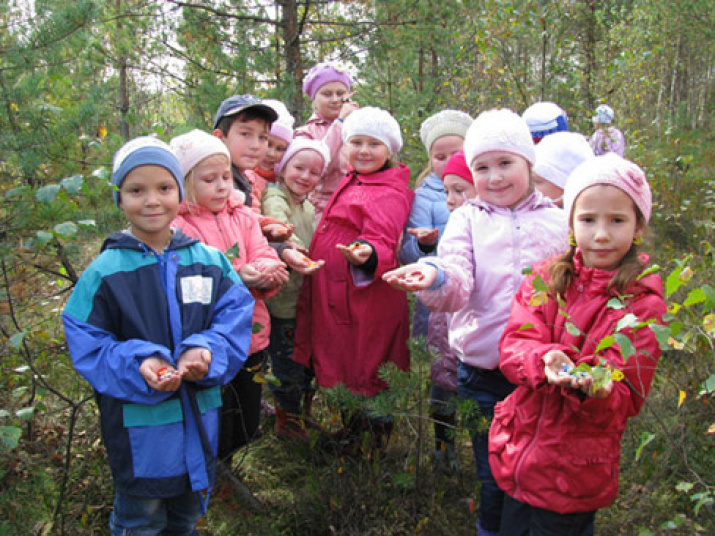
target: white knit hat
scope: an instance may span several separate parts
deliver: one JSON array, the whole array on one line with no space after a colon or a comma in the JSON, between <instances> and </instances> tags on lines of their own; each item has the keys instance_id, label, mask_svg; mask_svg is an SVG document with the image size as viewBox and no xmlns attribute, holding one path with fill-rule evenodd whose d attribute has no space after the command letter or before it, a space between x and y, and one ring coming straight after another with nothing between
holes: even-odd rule
<instances>
[{"instance_id":1,"label":"white knit hat","mask_svg":"<svg viewBox=\"0 0 715 536\"><path fill-rule=\"evenodd\" d=\"M187 133L175 137L171 140L170 145L177 157L184 177L201 161L210 156L216 154L224 154L230 163L230 154L228 149L224 142L217 137L200 130L195 129Z\"/></svg>"},{"instance_id":2,"label":"white knit hat","mask_svg":"<svg viewBox=\"0 0 715 536\"><path fill-rule=\"evenodd\" d=\"M508 109L494 109L481 113L470 126L465 137L464 150L467 162L471 170L474 159L481 154L492 151L504 151L521 156L533 165L535 160L535 148L530 131L525 121L516 113Z\"/></svg>"},{"instance_id":3,"label":"white knit hat","mask_svg":"<svg viewBox=\"0 0 715 536\"><path fill-rule=\"evenodd\" d=\"M428 153L428 155L434 142L439 138L450 135L455 135L464 138L469 127L473 121L472 117L465 113L460 111L447 109L439 112L429 117L421 124L420 131L420 138Z\"/></svg>"},{"instance_id":4,"label":"white knit hat","mask_svg":"<svg viewBox=\"0 0 715 536\"><path fill-rule=\"evenodd\" d=\"M571 172L580 164L589 158L593 158L594 154L587 139L583 135L573 132L556 132L545 137L535 148L536 158L533 170L535 174L563 189Z\"/></svg>"},{"instance_id":5,"label":"white knit hat","mask_svg":"<svg viewBox=\"0 0 715 536\"><path fill-rule=\"evenodd\" d=\"M608 124L612 123L615 115L613 110L608 104L603 104L598 106L596 110L596 115L592 119L593 122L599 124Z\"/></svg>"},{"instance_id":6,"label":"white knit hat","mask_svg":"<svg viewBox=\"0 0 715 536\"><path fill-rule=\"evenodd\" d=\"M391 154L399 153L403 143L399 125L395 118L387 111L376 107L364 107L351 112L349 116L345 119L342 129L343 142L347 142L352 137L360 135L368 136L377 139L386 145L389 149Z\"/></svg>"},{"instance_id":7,"label":"white knit hat","mask_svg":"<svg viewBox=\"0 0 715 536\"><path fill-rule=\"evenodd\" d=\"M262 102L275 110L279 117L272 123L270 133L272 135L281 138L289 144L293 141L293 127L295 122L295 118L291 114L283 102L273 99L264 99Z\"/></svg>"},{"instance_id":8,"label":"white knit hat","mask_svg":"<svg viewBox=\"0 0 715 536\"><path fill-rule=\"evenodd\" d=\"M328 147L323 141L300 137L293 140L284 153L280 161L275 167L276 174L280 175L283 169L294 155L303 150L312 150L320 154L323 159L323 164L321 174L324 173L330 161L330 151Z\"/></svg>"}]
</instances>

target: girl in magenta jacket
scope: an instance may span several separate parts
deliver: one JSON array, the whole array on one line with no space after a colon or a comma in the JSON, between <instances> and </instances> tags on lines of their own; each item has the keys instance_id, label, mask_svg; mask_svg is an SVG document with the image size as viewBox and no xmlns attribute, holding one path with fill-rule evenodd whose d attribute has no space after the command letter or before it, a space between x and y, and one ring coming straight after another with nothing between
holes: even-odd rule
<instances>
[{"instance_id":1,"label":"girl in magenta jacket","mask_svg":"<svg viewBox=\"0 0 715 536\"><path fill-rule=\"evenodd\" d=\"M315 208L316 223L318 222L331 196L346 173L347 167L345 159L340 152L343 146L343 123L353 110L358 109L358 103L352 100L351 79L343 66L332 62L322 62L311 68L304 79L302 87L303 93L311 99L313 106L313 113L306 124L296 129L294 136L322 141L330 148L330 163L318 185L308 198Z\"/></svg>"},{"instance_id":2,"label":"girl in magenta jacket","mask_svg":"<svg viewBox=\"0 0 715 536\"><path fill-rule=\"evenodd\" d=\"M253 377L266 360L265 349L269 345L270 319L264 299L276 294L289 277L286 268L264 237L255 213L244 204L243 193L233 188L229 153L224 143L218 138L198 129L172 139L171 146L178 158L185 177L186 199L180 204L178 215L173 223L185 233L221 250L228 256L237 272L251 292L256 301L253 314L254 332L245 365L232 382L224 388L219 451L219 457L224 458L252 439L258 429L261 400L261 384L254 382Z\"/></svg>"},{"instance_id":3,"label":"girl in magenta jacket","mask_svg":"<svg viewBox=\"0 0 715 536\"><path fill-rule=\"evenodd\" d=\"M523 283L513 303L511 316L500 342L502 372L519 387L496 408L490 432L490 464L498 484L506 493L500 534L544 534L535 527L548 526L551 534L580 535L593 534L595 511L610 504L617 495L621 438L628 418L638 414L648 392L661 352L653 329L640 323L655 319L659 323L666 309L659 275L641 275L648 257L638 255L637 246L641 241L651 212L651 191L640 168L612 153L586 161L568 179L564 199L571 230L571 250L537 269ZM626 345L606 345L599 350L599 342L617 333L631 341ZM596 383L596 373L602 373L604 365L611 368L602 381ZM598 367L590 372L573 368L582 364ZM618 327L628 315L631 320Z\"/></svg>"},{"instance_id":4,"label":"girl in magenta jacket","mask_svg":"<svg viewBox=\"0 0 715 536\"><path fill-rule=\"evenodd\" d=\"M380 365L391 362L404 371L409 369L410 358L407 343L409 335L408 303L404 293L394 290L382 280L381 275L399 265L396 256L402 231L409 215L413 194L409 187L409 168L402 163L393 163L394 156L402 146L400 128L396 120L387 111L369 107L354 111L345 121L343 132L350 169L330 200L312 238L309 255L311 259L325 261L324 267L303 283L296 314L297 326L293 360L314 369L319 387L332 387L342 384L355 394L373 397L387 386L377 375Z\"/></svg>"}]
</instances>

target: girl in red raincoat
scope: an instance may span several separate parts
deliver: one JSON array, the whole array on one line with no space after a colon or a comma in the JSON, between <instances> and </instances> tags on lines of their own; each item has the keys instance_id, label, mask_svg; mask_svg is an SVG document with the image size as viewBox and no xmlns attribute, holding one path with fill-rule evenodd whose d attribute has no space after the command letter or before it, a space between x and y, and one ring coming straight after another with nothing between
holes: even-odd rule
<instances>
[{"instance_id":1,"label":"girl in red raincoat","mask_svg":"<svg viewBox=\"0 0 715 536\"><path fill-rule=\"evenodd\" d=\"M354 394L371 397L388 387L377 375L381 365L391 362L404 371L409 369L410 359L407 341L409 334L408 302L405 294L392 288L381 279L382 274L399 266L396 254L414 195L409 186L409 167L394 160L402 145L399 123L387 112L378 108L367 107L352 111L343 124L343 137L349 169L328 203L313 236L309 253L310 259L326 261L324 267L304 282L296 312L296 333L293 360L314 369L318 386L330 388L342 384ZM362 430L371 431L378 447L391 428L386 419L371 419L362 415L351 415L337 439L348 441L347 450L354 449Z\"/></svg>"},{"instance_id":2,"label":"girl in red raincoat","mask_svg":"<svg viewBox=\"0 0 715 536\"><path fill-rule=\"evenodd\" d=\"M490 465L498 486L506 492L500 535L592 535L596 510L610 504L617 495L621 440L628 418L637 415L648 393L660 354L660 347L648 321L660 322L666 310L660 277L654 274L642 275L647 257L636 252L647 225L652 205L650 189L641 168L612 153L585 161L571 174L565 187L564 203L571 227L570 250L548 264L535 267L533 274L524 280L514 300L510 319L500 341L500 370L518 388L496 407L489 438ZM613 335L617 345L599 344Z\"/></svg>"}]
</instances>

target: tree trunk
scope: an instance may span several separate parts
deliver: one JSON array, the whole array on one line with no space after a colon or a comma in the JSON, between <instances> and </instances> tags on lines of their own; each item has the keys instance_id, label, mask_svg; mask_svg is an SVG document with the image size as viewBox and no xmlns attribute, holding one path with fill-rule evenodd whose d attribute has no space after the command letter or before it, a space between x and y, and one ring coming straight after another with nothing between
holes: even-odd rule
<instances>
[{"instance_id":1,"label":"tree trunk","mask_svg":"<svg viewBox=\"0 0 715 536\"><path fill-rule=\"evenodd\" d=\"M119 76L120 84L119 93L120 103L119 107L120 111L120 130L122 137L126 140L130 140L130 133L128 119L127 120L130 105L129 101L128 82L128 64L126 55L121 55L119 59ZM117 0L116 4L117 8L117 14L120 15L122 8L122 0ZM118 16L117 23L117 27L120 33L123 27L121 16Z\"/></svg>"},{"instance_id":2,"label":"tree trunk","mask_svg":"<svg viewBox=\"0 0 715 536\"><path fill-rule=\"evenodd\" d=\"M303 22L307 16L310 3L305 1L303 19L299 25L298 14L298 6L296 0L279 0L280 12L281 19L280 24L283 33L284 49L284 55L286 63L286 73L292 85L288 89L288 107L297 119L302 117L303 111L302 84L303 74L302 56L300 42L300 38Z\"/></svg>"}]
</instances>

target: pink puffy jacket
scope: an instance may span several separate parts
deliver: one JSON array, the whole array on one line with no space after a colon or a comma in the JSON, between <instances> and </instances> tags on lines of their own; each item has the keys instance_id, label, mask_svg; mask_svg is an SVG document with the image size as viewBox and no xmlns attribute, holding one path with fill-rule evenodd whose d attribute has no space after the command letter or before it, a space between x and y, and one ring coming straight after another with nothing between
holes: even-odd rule
<instances>
[{"instance_id":1,"label":"pink puffy jacket","mask_svg":"<svg viewBox=\"0 0 715 536\"><path fill-rule=\"evenodd\" d=\"M250 263L260 269L262 263L279 261L277 254L269 245L262 233L255 213L244 204L244 198L242 192L234 191L223 211L215 214L209 210L194 203L183 201L179 207L179 213L171 225L181 228L185 234L198 239L203 243L217 248L225 253L232 246L237 246L238 255L232 258L232 263L237 272L246 264ZM279 288L268 291L250 290L256 300L253 317L253 322L263 326L251 339L249 355L268 347L270 332L270 319L268 311L263 300L277 294Z\"/></svg>"}]
</instances>

